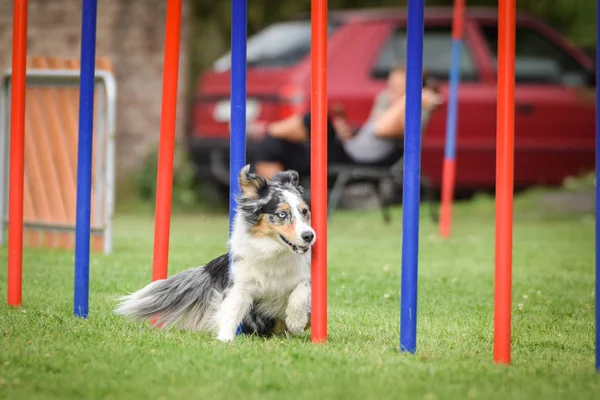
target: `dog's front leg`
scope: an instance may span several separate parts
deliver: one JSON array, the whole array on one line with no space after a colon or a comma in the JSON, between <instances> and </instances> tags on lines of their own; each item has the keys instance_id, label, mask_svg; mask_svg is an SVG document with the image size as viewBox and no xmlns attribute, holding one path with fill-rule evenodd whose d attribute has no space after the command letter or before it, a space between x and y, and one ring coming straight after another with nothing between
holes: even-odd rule
<instances>
[{"instance_id":1,"label":"dog's front leg","mask_svg":"<svg viewBox=\"0 0 600 400\"><path fill-rule=\"evenodd\" d=\"M252 304L252 298L249 292L234 285L224 299L222 303L219 315L219 327L218 340L225 342L232 341L234 340L238 326L242 323L244 317L247 315L251 308Z\"/></svg>"},{"instance_id":2,"label":"dog's front leg","mask_svg":"<svg viewBox=\"0 0 600 400\"><path fill-rule=\"evenodd\" d=\"M309 281L303 281L295 288L290 295L286 311L286 325L291 334L297 335L303 332L308 323L309 314L311 309L311 287Z\"/></svg>"}]
</instances>

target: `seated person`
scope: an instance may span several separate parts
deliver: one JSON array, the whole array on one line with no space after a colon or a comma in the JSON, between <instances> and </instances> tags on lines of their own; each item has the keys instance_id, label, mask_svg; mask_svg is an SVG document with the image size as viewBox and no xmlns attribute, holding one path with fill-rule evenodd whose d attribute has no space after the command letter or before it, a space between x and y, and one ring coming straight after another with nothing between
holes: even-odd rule
<instances>
[{"instance_id":1,"label":"seated person","mask_svg":"<svg viewBox=\"0 0 600 400\"><path fill-rule=\"evenodd\" d=\"M400 159L403 153L403 140L405 124L405 100L406 72L402 65L392 70L388 78L387 88L378 94L368 120L355 134L340 109L327 119L328 151L328 163L346 163L373 166L391 166ZM296 115L267 125L265 129L248 130L249 136L255 140L260 140L257 150L255 167L257 174L269 178L279 171L294 169L302 176L308 176L310 172L310 145L309 134L311 127L311 115L308 113L302 116ZM431 113L440 103L438 91L425 80L422 95L422 127L427 122Z\"/></svg>"}]
</instances>

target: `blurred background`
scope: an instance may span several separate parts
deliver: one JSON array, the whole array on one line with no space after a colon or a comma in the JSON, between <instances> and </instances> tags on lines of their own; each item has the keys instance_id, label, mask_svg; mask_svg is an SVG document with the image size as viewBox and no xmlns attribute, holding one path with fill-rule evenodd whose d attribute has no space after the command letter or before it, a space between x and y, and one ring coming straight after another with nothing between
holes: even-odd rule
<instances>
[{"instance_id":1,"label":"blurred background","mask_svg":"<svg viewBox=\"0 0 600 400\"><path fill-rule=\"evenodd\" d=\"M516 186L560 185L566 177L584 175L593 169L594 100L593 95L596 3L590 0L517 0L517 8L527 16L517 28L516 156L515 173ZM227 167L228 103L231 2L223 0L184 0L181 48L177 137L179 143L174 181L174 207L194 207L203 202L223 203L227 188L223 167ZM117 161L118 196L121 204L127 199L142 199L149 205L153 205L161 96L165 10L165 0L103 0L98 3L97 56L111 59L118 84ZM405 48L404 0L328 0L331 18L328 80L330 100L344 104L351 122L358 125L365 120L375 93L384 85L387 68L403 59ZM248 119L267 122L304 109L309 103L310 26L306 17L310 15L310 0L248 0L249 73L248 78ZM495 85L496 0L473 0L466 3L471 20L462 53L457 185L468 191L491 189L494 175ZM64 58L79 58L81 5L79 0L29 0L28 55ZM425 66L440 81L442 93L447 96L446 80L449 69L452 0L426 0ZM423 144L423 171L436 187L440 181L447 109L443 106L431 120ZM0 70L10 68L12 3L4 0L0 4Z\"/></svg>"},{"instance_id":2,"label":"blurred background","mask_svg":"<svg viewBox=\"0 0 600 400\"><path fill-rule=\"evenodd\" d=\"M229 1L194 0L190 2L192 9L194 24L191 28L191 34L194 39L191 44L192 51L190 61L192 71L195 75L208 66L225 51L229 49L230 29L230 14L231 10ZM532 14L542 19L563 34L576 45L584 47L591 52L595 51L595 24L596 6L593 1L583 0L517 0L518 10ZM310 12L310 0L248 0L248 29L249 35L263 28L268 24L292 17L300 13ZM328 0L329 9L388 7L405 7L407 2L403 0ZM472 0L466 2L467 7L482 6L497 8L498 0ZM426 6L452 6L452 0L425 0Z\"/></svg>"}]
</instances>

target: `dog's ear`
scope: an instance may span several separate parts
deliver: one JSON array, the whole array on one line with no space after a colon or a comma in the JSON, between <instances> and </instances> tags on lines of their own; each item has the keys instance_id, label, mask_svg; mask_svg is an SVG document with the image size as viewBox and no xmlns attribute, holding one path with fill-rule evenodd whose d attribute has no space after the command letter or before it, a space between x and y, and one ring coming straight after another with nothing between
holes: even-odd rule
<instances>
[{"instance_id":1,"label":"dog's ear","mask_svg":"<svg viewBox=\"0 0 600 400\"><path fill-rule=\"evenodd\" d=\"M258 175L250 172L250 165L245 165L241 170L239 174L239 183L243 196L250 198L256 198L260 197L260 193L267 188L267 182L265 178Z\"/></svg>"},{"instance_id":2,"label":"dog's ear","mask_svg":"<svg viewBox=\"0 0 600 400\"><path fill-rule=\"evenodd\" d=\"M297 171L293 170L288 170L286 171L277 173L272 177L272 181L276 181L285 186L289 186L294 189L296 189L302 195L305 189L299 184L299 175Z\"/></svg>"},{"instance_id":3,"label":"dog's ear","mask_svg":"<svg viewBox=\"0 0 600 400\"><path fill-rule=\"evenodd\" d=\"M283 185L289 185L295 188L299 188L299 175L297 171L293 170L286 170L288 171L279 172L273 175L272 180L280 183Z\"/></svg>"}]
</instances>

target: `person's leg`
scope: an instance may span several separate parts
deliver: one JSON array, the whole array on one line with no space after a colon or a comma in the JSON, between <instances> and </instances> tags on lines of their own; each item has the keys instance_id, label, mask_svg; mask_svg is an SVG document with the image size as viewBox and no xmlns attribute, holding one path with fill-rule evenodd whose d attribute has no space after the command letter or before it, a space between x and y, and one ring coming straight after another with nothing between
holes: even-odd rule
<instances>
[{"instance_id":1,"label":"person's leg","mask_svg":"<svg viewBox=\"0 0 600 400\"><path fill-rule=\"evenodd\" d=\"M269 179L276 173L282 171L287 167L284 164L285 158L282 156L286 149L286 143L282 140L274 138L271 136L267 136L258 143L255 162L255 169L257 174Z\"/></svg>"},{"instance_id":2,"label":"person's leg","mask_svg":"<svg viewBox=\"0 0 600 400\"><path fill-rule=\"evenodd\" d=\"M379 137L386 138L399 138L403 135L405 127L405 99L403 98L393 103L385 110L378 114L374 121L374 127Z\"/></svg>"},{"instance_id":3,"label":"person's leg","mask_svg":"<svg viewBox=\"0 0 600 400\"><path fill-rule=\"evenodd\" d=\"M336 120L328 117L327 120L327 163L339 163L346 162L350 160L344 149L344 145L342 143L342 137L346 137L346 133L339 132L337 128ZM311 120L311 114L305 114L303 120L304 126L308 132L310 132ZM310 153L309 151L307 163L310 165ZM310 148L310 141L309 146Z\"/></svg>"},{"instance_id":4,"label":"person's leg","mask_svg":"<svg viewBox=\"0 0 600 400\"><path fill-rule=\"evenodd\" d=\"M254 141L261 141L266 135L296 143L305 142L308 137L308 133L305 127L304 120L305 116L301 115L293 115L283 119L269 123L255 121L248 124L246 133L249 140Z\"/></svg>"},{"instance_id":5,"label":"person's leg","mask_svg":"<svg viewBox=\"0 0 600 400\"><path fill-rule=\"evenodd\" d=\"M290 163L289 153L296 153L297 148L301 146L303 141L303 136L307 136L304 120L307 117L295 115L288 118L278 121L269 124L261 130L254 130L249 132L252 139L260 139L256 157L255 168L257 174L269 179L275 174L290 168L294 164L294 160Z\"/></svg>"},{"instance_id":6,"label":"person's leg","mask_svg":"<svg viewBox=\"0 0 600 400\"><path fill-rule=\"evenodd\" d=\"M275 174L284 170L285 168L281 163L275 162L257 162L255 167L257 174L266 178L269 179Z\"/></svg>"},{"instance_id":7,"label":"person's leg","mask_svg":"<svg viewBox=\"0 0 600 400\"><path fill-rule=\"evenodd\" d=\"M310 122L306 123L306 121L310 121L310 114L304 115L294 115L282 120L271 123L261 129L253 129L248 132L250 137L255 140L260 140L258 147L257 157L255 165L256 173L269 179L276 173L288 169L297 169L304 166L299 164L300 159L299 152L304 154L303 144L309 136Z\"/></svg>"},{"instance_id":8,"label":"person's leg","mask_svg":"<svg viewBox=\"0 0 600 400\"><path fill-rule=\"evenodd\" d=\"M310 161L310 154L308 149L305 144L291 142L270 136L266 136L258 145L255 161L255 169L257 174L269 179L276 173L290 169L296 170L299 174L308 173L307 169L310 167L306 165L306 160Z\"/></svg>"},{"instance_id":9,"label":"person's leg","mask_svg":"<svg viewBox=\"0 0 600 400\"><path fill-rule=\"evenodd\" d=\"M298 116L269 126L269 132L259 144L257 157L255 165L256 173L267 178L271 177L278 172L289 169L294 169L301 175L310 175L311 151L310 137L311 121L311 114L307 113L302 116ZM329 117L327 121L328 162L342 163L351 161L344 149L340 138L341 134ZM307 139L303 142L297 141L305 134Z\"/></svg>"},{"instance_id":10,"label":"person's leg","mask_svg":"<svg viewBox=\"0 0 600 400\"><path fill-rule=\"evenodd\" d=\"M306 128L305 120L311 116L309 115L294 115L284 119L268 124L266 129L269 135L276 138L296 143L304 143L309 137L310 126Z\"/></svg>"}]
</instances>

